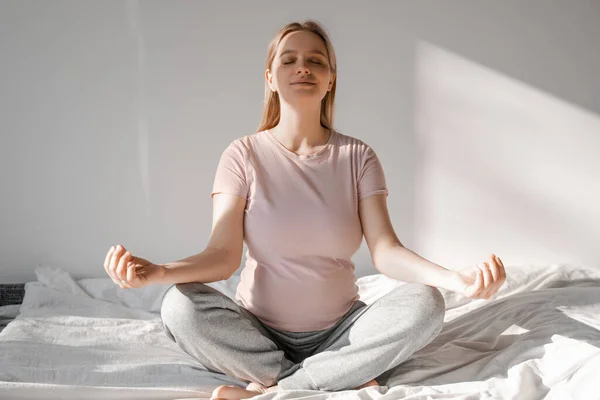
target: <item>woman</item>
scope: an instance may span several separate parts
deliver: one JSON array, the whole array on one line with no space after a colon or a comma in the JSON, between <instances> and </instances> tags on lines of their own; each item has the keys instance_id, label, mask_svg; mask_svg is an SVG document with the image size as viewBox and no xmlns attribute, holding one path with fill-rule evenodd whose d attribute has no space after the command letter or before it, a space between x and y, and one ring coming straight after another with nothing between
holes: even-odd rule
<instances>
[{"instance_id":1,"label":"woman","mask_svg":"<svg viewBox=\"0 0 600 400\"><path fill-rule=\"evenodd\" d=\"M386 203L387 189L382 167L374 150L362 141L335 131L332 120L336 83L336 58L326 31L315 21L285 25L270 43L266 68L266 104L261 125L256 133L234 140L221 155L213 186L213 225L209 243L202 253L176 262L158 265L130 254L122 245L110 248L104 266L113 280L122 288L139 287L153 283L173 283L163 298L161 316L166 335L207 368L249 382L247 389L223 385L213 391L213 398L240 399L279 389L307 389L335 391L377 385L376 378L404 361L435 338L443 326L444 300L437 286L474 298L490 298L506 280L503 263L494 255L477 266L452 272L424 259L402 246L390 223ZM359 300L351 256L358 250L364 235L376 269L392 278L408 282L368 306ZM204 284L229 278L240 264L244 239L249 247L235 301Z\"/></svg>"}]
</instances>

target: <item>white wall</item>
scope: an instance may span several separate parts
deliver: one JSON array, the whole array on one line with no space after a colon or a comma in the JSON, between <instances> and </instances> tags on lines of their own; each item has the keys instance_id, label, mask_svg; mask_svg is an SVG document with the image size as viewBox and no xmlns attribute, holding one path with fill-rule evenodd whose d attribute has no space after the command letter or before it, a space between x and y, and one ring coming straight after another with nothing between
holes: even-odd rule
<instances>
[{"instance_id":1,"label":"white wall","mask_svg":"<svg viewBox=\"0 0 600 400\"><path fill-rule=\"evenodd\" d=\"M293 2L261 1L0 1L0 180L2 188L0 215L0 283L32 281L36 264L63 268L77 278L106 276L102 266L108 247L121 242L135 254L163 264L202 251L211 232L211 187L220 153L232 139L255 132L262 110L264 62L268 42L276 30L291 20L318 19L328 28L339 58L336 129L366 141L377 151L385 168L390 194L388 202L394 228L404 244L430 260L451 268L482 261L493 251L509 264L570 262L600 265L600 253L595 242L600 238L600 50L600 3L584 1L392 1L382 2L315 1ZM365 243L355 257L358 276L374 273Z\"/></svg>"}]
</instances>

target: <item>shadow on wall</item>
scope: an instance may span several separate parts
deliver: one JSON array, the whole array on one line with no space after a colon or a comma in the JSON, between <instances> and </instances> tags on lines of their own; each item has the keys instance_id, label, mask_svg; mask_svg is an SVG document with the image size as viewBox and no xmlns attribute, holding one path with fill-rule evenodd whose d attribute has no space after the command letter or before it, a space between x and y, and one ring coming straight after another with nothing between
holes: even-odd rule
<instances>
[{"instance_id":1,"label":"shadow on wall","mask_svg":"<svg viewBox=\"0 0 600 400\"><path fill-rule=\"evenodd\" d=\"M570 263L599 264L600 254L592 239L600 237L600 161L597 156L600 145L600 116L549 95L537 89L427 42L417 42L416 47L415 86L415 132L417 139L415 203L415 239L420 253L452 270L484 260L492 252L509 264L532 263Z\"/></svg>"}]
</instances>

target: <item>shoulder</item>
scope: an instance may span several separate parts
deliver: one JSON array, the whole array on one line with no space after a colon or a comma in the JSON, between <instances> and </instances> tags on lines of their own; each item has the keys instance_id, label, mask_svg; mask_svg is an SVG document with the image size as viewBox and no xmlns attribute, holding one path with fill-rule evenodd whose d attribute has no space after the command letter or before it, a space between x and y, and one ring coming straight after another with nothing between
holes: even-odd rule
<instances>
[{"instance_id":1,"label":"shoulder","mask_svg":"<svg viewBox=\"0 0 600 400\"><path fill-rule=\"evenodd\" d=\"M229 142L222 152L222 157L226 157L233 158L240 160L247 160L249 155L252 151L252 149L256 147L257 143L257 133L252 133L254 134L250 134L236 138Z\"/></svg>"},{"instance_id":2,"label":"shoulder","mask_svg":"<svg viewBox=\"0 0 600 400\"><path fill-rule=\"evenodd\" d=\"M240 154L247 155L255 149L260 146L264 141L264 136L268 133L265 131L261 131L259 132L251 133L237 138L231 141L225 150L232 152L236 152Z\"/></svg>"},{"instance_id":3,"label":"shoulder","mask_svg":"<svg viewBox=\"0 0 600 400\"><path fill-rule=\"evenodd\" d=\"M349 152L354 156L358 157L362 161L365 157L369 157L375 155L375 151L366 141L353 136L347 135L336 130L338 137L338 141L340 149L345 149Z\"/></svg>"}]
</instances>

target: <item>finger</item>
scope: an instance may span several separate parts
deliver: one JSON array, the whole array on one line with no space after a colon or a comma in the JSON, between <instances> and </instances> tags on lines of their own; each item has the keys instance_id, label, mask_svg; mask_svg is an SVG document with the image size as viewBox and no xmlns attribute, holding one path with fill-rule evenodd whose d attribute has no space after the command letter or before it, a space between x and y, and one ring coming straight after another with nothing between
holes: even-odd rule
<instances>
[{"instance_id":1,"label":"finger","mask_svg":"<svg viewBox=\"0 0 600 400\"><path fill-rule=\"evenodd\" d=\"M476 281L476 285L477 291L476 290L475 296L476 298L480 297L481 294L484 289L484 285L483 272L481 269L479 269L478 274Z\"/></svg>"},{"instance_id":2,"label":"finger","mask_svg":"<svg viewBox=\"0 0 600 400\"><path fill-rule=\"evenodd\" d=\"M483 279L481 274L481 270L478 268L476 272L475 282L470 286L470 290L468 291L467 296L472 298L476 298L481 290Z\"/></svg>"},{"instance_id":3,"label":"finger","mask_svg":"<svg viewBox=\"0 0 600 400\"><path fill-rule=\"evenodd\" d=\"M106 255L104 262L104 268L107 273L108 274L110 275L109 271L110 259L115 249L114 245L113 247L112 245Z\"/></svg>"},{"instance_id":4,"label":"finger","mask_svg":"<svg viewBox=\"0 0 600 400\"><path fill-rule=\"evenodd\" d=\"M113 255L117 249L116 245L111 247L107 253L106 258L105 256L104 267L106 272L110 278L115 284L120 285L119 281L115 278L114 273L114 272L111 267L111 262Z\"/></svg>"},{"instance_id":5,"label":"finger","mask_svg":"<svg viewBox=\"0 0 600 400\"><path fill-rule=\"evenodd\" d=\"M492 278L491 274L489 270L489 266L487 262L484 262L480 264L480 268L482 272L483 282L483 287L480 293L480 297L484 297L484 298L488 296L492 282Z\"/></svg>"},{"instance_id":6,"label":"finger","mask_svg":"<svg viewBox=\"0 0 600 400\"><path fill-rule=\"evenodd\" d=\"M119 286L123 289L127 289L134 288L136 287L134 283L129 280L128 275L128 267L131 263L132 262L128 261L131 257L130 253L128 251L121 259L125 260L124 265L125 265L123 274L125 275L125 279L123 280L119 280Z\"/></svg>"},{"instance_id":7,"label":"finger","mask_svg":"<svg viewBox=\"0 0 600 400\"><path fill-rule=\"evenodd\" d=\"M491 279L491 275L489 271L489 267L487 262L483 262L479 264L480 271L481 270L482 271L483 285L482 289L480 293L480 297L485 297L487 294L490 284Z\"/></svg>"},{"instance_id":8,"label":"finger","mask_svg":"<svg viewBox=\"0 0 600 400\"><path fill-rule=\"evenodd\" d=\"M490 297L496 294L499 290L503 283L500 274L501 265L496 261L497 262L493 263L490 269L492 274L493 279L492 288L489 295Z\"/></svg>"},{"instance_id":9,"label":"finger","mask_svg":"<svg viewBox=\"0 0 600 400\"><path fill-rule=\"evenodd\" d=\"M136 282L137 278L135 268L135 264L133 263L129 263L129 264L127 267L127 281L131 283L132 283Z\"/></svg>"},{"instance_id":10,"label":"finger","mask_svg":"<svg viewBox=\"0 0 600 400\"><path fill-rule=\"evenodd\" d=\"M129 260L130 254L127 250L120 259L116 270L117 274L117 277L121 280L126 280L127 278L126 270L125 266Z\"/></svg>"},{"instance_id":11,"label":"finger","mask_svg":"<svg viewBox=\"0 0 600 400\"><path fill-rule=\"evenodd\" d=\"M123 251L123 247L121 245L117 245L111 256L109 266L109 273L111 277L116 284L120 284L120 279L118 276L116 271L121 252Z\"/></svg>"},{"instance_id":12,"label":"finger","mask_svg":"<svg viewBox=\"0 0 600 400\"><path fill-rule=\"evenodd\" d=\"M130 288L131 286L125 282L123 282L122 276L119 272L119 265L123 258L123 254L128 251L121 245L117 245L111 257L111 261L110 266L111 277L118 286L123 289Z\"/></svg>"},{"instance_id":13,"label":"finger","mask_svg":"<svg viewBox=\"0 0 600 400\"><path fill-rule=\"evenodd\" d=\"M505 267L502 261L499 257L495 256L497 261L498 261L499 266L500 278L501 278L503 282L506 278Z\"/></svg>"},{"instance_id":14,"label":"finger","mask_svg":"<svg viewBox=\"0 0 600 400\"><path fill-rule=\"evenodd\" d=\"M490 257L491 262L489 264L491 274L493 283L494 283L498 282L499 278L499 270L500 266L499 263L496 258L493 254L491 258Z\"/></svg>"},{"instance_id":15,"label":"finger","mask_svg":"<svg viewBox=\"0 0 600 400\"><path fill-rule=\"evenodd\" d=\"M490 290L488 290L488 291L490 295L495 292L495 288L498 286L499 266L498 262L496 260L494 255L492 255L489 260L487 264L488 264L488 271L490 275Z\"/></svg>"},{"instance_id":16,"label":"finger","mask_svg":"<svg viewBox=\"0 0 600 400\"><path fill-rule=\"evenodd\" d=\"M136 265L135 261L133 261L137 258L127 251L126 256L127 254L125 265L125 273L124 271L126 283L120 282L127 288L136 288L137 286L135 281L136 275ZM133 271L133 276L132 278L130 270Z\"/></svg>"}]
</instances>

